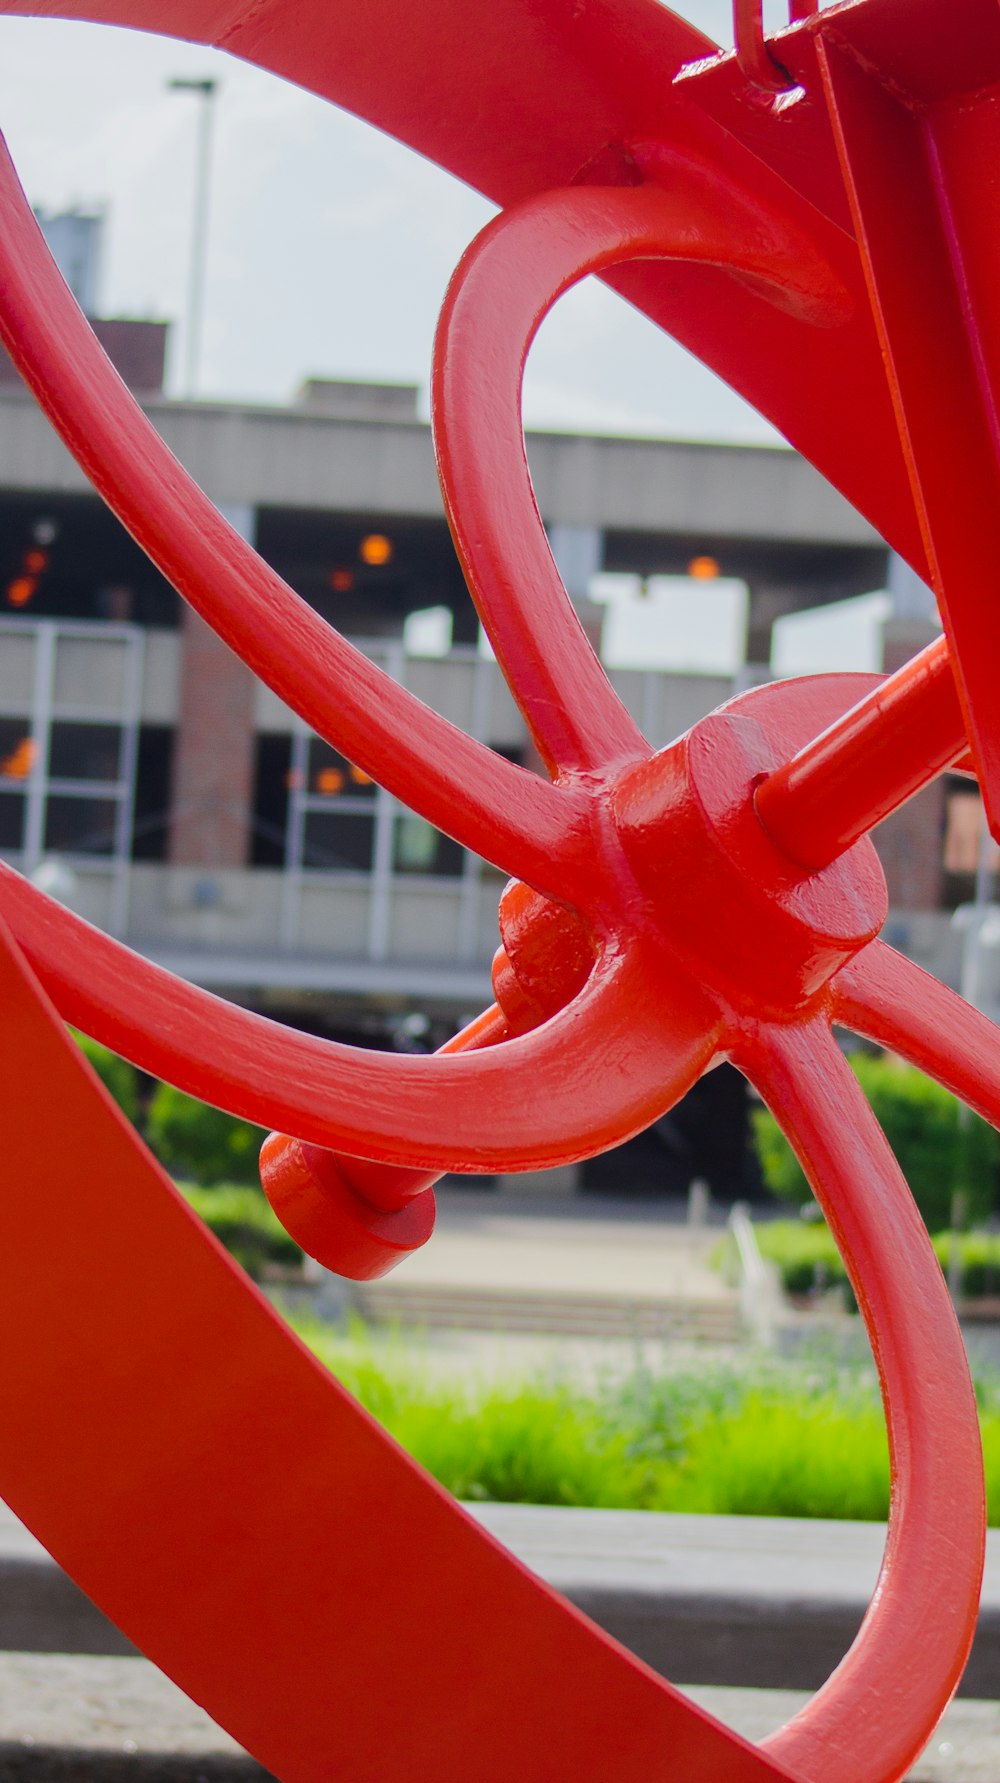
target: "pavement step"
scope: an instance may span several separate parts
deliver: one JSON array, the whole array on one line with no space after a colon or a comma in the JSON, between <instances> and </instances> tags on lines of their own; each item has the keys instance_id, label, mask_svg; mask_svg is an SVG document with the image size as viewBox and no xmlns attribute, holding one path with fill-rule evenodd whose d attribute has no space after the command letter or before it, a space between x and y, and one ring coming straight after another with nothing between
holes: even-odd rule
<instances>
[{"instance_id":1,"label":"pavement step","mask_svg":"<svg viewBox=\"0 0 1000 1783\"><path fill-rule=\"evenodd\" d=\"M127 1783L128 1778L145 1783L267 1783L271 1776L176 1686L145 1659L0 1652L0 1783Z\"/></svg>"},{"instance_id":2,"label":"pavement step","mask_svg":"<svg viewBox=\"0 0 1000 1783\"><path fill-rule=\"evenodd\" d=\"M221 1783L274 1783L270 1776L182 1692L145 1659L0 1653L0 1783ZM908 1774L908 1783L996 1783L1000 1775L1000 1703L962 1699L951 1705L925 1753ZM756 1742L791 1718L809 1698L801 1692L682 1686L685 1692L719 1720Z\"/></svg>"},{"instance_id":3,"label":"pavement step","mask_svg":"<svg viewBox=\"0 0 1000 1783\"><path fill-rule=\"evenodd\" d=\"M736 1297L651 1299L492 1290L470 1291L442 1284L409 1286L404 1280L359 1286L352 1295L356 1308L368 1322L493 1331L529 1331L544 1334L617 1338L680 1338L717 1343L738 1343L743 1331Z\"/></svg>"},{"instance_id":4,"label":"pavement step","mask_svg":"<svg viewBox=\"0 0 1000 1783\"><path fill-rule=\"evenodd\" d=\"M834 1669L855 1636L876 1582L886 1532L877 1524L673 1514L495 1504L470 1507L471 1514L523 1562L642 1659L670 1679L693 1678L706 1685L815 1690ZM0 1505L0 1649L113 1656L136 1652L16 1520ZM998 1693L1000 1674L1000 1531L989 1531L982 1603L975 1645L960 1689L966 1695L987 1699Z\"/></svg>"}]
</instances>

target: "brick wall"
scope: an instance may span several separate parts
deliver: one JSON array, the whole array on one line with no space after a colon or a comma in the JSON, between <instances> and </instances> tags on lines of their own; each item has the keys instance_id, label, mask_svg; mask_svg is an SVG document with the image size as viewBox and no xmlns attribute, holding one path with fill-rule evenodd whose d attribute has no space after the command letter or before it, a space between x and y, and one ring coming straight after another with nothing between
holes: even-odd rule
<instances>
[{"instance_id":1,"label":"brick wall","mask_svg":"<svg viewBox=\"0 0 1000 1783\"><path fill-rule=\"evenodd\" d=\"M115 318L111 319L89 319L99 342L124 381L131 389L144 394L160 393L163 389L166 351L169 323ZM20 382L20 374L5 349L0 344L0 387L10 387Z\"/></svg>"},{"instance_id":2,"label":"brick wall","mask_svg":"<svg viewBox=\"0 0 1000 1783\"><path fill-rule=\"evenodd\" d=\"M929 911L941 908L943 883L943 841L945 814L945 780L941 776L874 830L873 839L887 877L890 905L897 910ZM884 669L889 673L900 667L939 634L936 627L921 622L893 620L885 627Z\"/></svg>"},{"instance_id":3,"label":"brick wall","mask_svg":"<svg viewBox=\"0 0 1000 1783\"><path fill-rule=\"evenodd\" d=\"M255 683L253 675L195 612L185 606L182 613L180 710L171 802L170 859L174 865L216 868L244 866L247 859L253 791Z\"/></svg>"}]
</instances>

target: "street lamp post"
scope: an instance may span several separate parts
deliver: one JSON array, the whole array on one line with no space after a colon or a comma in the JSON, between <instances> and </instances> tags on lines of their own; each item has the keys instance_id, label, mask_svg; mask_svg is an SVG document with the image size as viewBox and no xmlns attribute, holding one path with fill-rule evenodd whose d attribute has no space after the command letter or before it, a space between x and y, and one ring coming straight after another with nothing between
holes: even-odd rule
<instances>
[{"instance_id":1,"label":"street lamp post","mask_svg":"<svg viewBox=\"0 0 1000 1783\"><path fill-rule=\"evenodd\" d=\"M197 388L204 302L213 103L218 83L214 78L173 78L167 83L170 90L188 92L200 97L191 244L187 316L185 394L195 396Z\"/></svg>"}]
</instances>

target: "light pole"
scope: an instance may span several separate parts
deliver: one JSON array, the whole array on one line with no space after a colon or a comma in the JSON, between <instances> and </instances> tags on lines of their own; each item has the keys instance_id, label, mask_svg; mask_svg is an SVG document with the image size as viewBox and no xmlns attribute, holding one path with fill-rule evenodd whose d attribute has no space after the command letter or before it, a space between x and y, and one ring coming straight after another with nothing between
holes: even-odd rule
<instances>
[{"instance_id":1,"label":"light pole","mask_svg":"<svg viewBox=\"0 0 1000 1783\"><path fill-rule=\"evenodd\" d=\"M211 136L214 98L218 83L214 78L173 78L167 83L170 90L188 92L200 97L192 227L187 318L185 394L195 396L197 387L204 300L210 173Z\"/></svg>"}]
</instances>

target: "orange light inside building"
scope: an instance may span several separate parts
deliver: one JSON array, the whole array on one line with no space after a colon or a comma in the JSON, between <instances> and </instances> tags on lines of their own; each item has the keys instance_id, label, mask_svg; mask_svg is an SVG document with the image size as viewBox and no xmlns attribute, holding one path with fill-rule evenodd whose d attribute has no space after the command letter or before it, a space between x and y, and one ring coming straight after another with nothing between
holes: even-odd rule
<instances>
[{"instance_id":1,"label":"orange light inside building","mask_svg":"<svg viewBox=\"0 0 1000 1783\"><path fill-rule=\"evenodd\" d=\"M349 770L351 779L354 783L360 786L366 786L374 784L371 777L358 767L351 765Z\"/></svg>"},{"instance_id":2,"label":"orange light inside building","mask_svg":"<svg viewBox=\"0 0 1000 1783\"><path fill-rule=\"evenodd\" d=\"M344 567L337 567L330 572L329 581L331 587L335 592L342 593L349 592L353 586L354 580L353 572L349 569Z\"/></svg>"},{"instance_id":3,"label":"orange light inside building","mask_svg":"<svg viewBox=\"0 0 1000 1783\"><path fill-rule=\"evenodd\" d=\"M715 558L709 555L698 555L691 560L687 567L687 576L697 580L710 580L718 578L720 574L720 564Z\"/></svg>"},{"instance_id":4,"label":"orange light inside building","mask_svg":"<svg viewBox=\"0 0 1000 1783\"><path fill-rule=\"evenodd\" d=\"M0 775L7 778L25 779L29 776L37 755L37 746L31 737L24 737L17 744L12 752L0 762Z\"/></svg>"},{"instance_id":5,"label":"orange light inside building","mask_svg":"<svg viewBox=\"0 0 1000 1783\"><path fill-rule=\"evenodd\" d=\"M26 571L34 575L38 575L46 569L48 562L47 553L34 547L26 552L23 559L23 566Z\"/></svg>"},{"instance_id":6,"label":"orange light inside building","mask_svg":"<svg viewBox=\"0 0 1000 1783\"><path fill-rule=\"evenodd\" d=\"M344 774L338 769L334 767L328 767L320 770L316 775L315 783L316 791L327 796L334 796L340 793L344 787L345 779Z\"/></svg>"},{"instance_id":7,"label":"orange light inside building","mask_svg":"<svg viewBox=\"0 0 1000 1783\"><path fill-rule=\"evenodd\" d=\"M16 607L23 607L31 601L37 589L37 578L33 576L24 576L13 579L7 586L7 600L9 605Z\"/></svg>"},{"instance_id":8,"label":"orange light inside building","mask_svg":"<svg viewBox=\"0 0 1000 1783\"><path fill-rule=\"evenodd\" d=\"M383 566L391 560L393 553L392 541L385 535L373 532L362 539L359 548L359 554L363 562L371 566Z\"/></svg>"}]
</instances>

